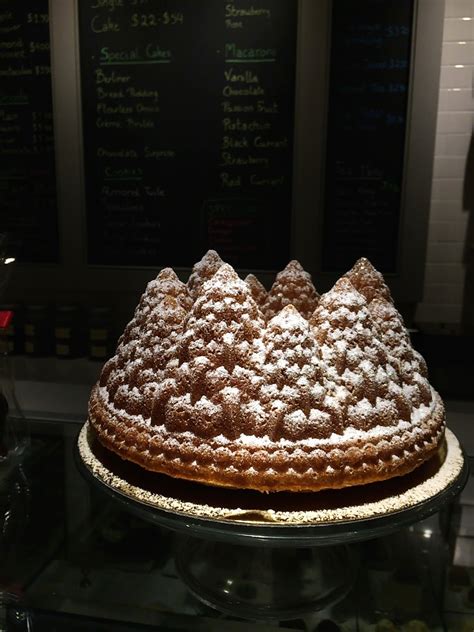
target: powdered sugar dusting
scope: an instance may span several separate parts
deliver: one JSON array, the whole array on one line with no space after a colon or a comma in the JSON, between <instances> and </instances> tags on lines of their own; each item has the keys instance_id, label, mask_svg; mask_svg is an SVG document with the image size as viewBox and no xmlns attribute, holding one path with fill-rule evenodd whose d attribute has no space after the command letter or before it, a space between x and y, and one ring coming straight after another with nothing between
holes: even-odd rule
<instances>
[{"instance_id":1,"label":"powdered sugar dusting","mask_svg":"<svg viewBox=\"0 0 474 632\"><path fill-rule=\"evenodd\" d=\"M392 303L382 298L374 298L369 305L369 310L381 333L381 337L383 342L396 361L400 373L405 380L410 381L417 380L426 382L427 370L425 361L420 354L415 351L411 345L409 334L404 325L402 317Z\"/></svg>"},{"instance_id":2,"label":"powdered sugar dusting","mask_svg":"<svg viewBox=\"0 0 474 632\"><path fill-rule=\"evenodd\" d=\"M169 392L163 389L158 391L153 410L154 424L164 419L170 429L181 429L184 424L189 424L198 433L211 434L218 433L231 437L240 427L258 421L258 414L252 419L243 411L246 404L256 398L261 380L259 362L262 333L264 324L259 310L245 282L241 280L231 266L223 264L213 276L202 284L187 322L186 330L176 351L181 363L167 373L171 384ZM176 408L169 395L189 392L191 389L193 405L185 410ZM209 402L205 407L198 402Z\"/></svg>"},{"instance_id":3,"label":"powdered sugar dusting","mask_svg":"<svg viewBox=\"0 0 474 632\"><path fill-rule=\"evenodd\" d=\"M177 341L182 334L187 313L186 307L190 300L186 287L170 268L161 271L156 280L148 284L147 289L142 297L132 320L127 327L119 342L115 356L107 362L102 373L100 383L108 388L108 398L118 410L139 419L141 423L149 423L154 394L158 384L164 376L163 370L169 360L173 357Z\"/></svg>"},{"instance_id":4,"label":"powdered sugar dusting","mask_svg":"<svg viewBox=\"0 0 474 632\"><path fill-rule=\"evenodd\" d=\"M254 504L247 506L243 497L242 504L236 509L230 508L223 503L217 504L198 504L173 496L150 492L131 484L103 465L92 452L89 442L88 424L84 424L78 439L79 453L84 463L95 477L107 485L140 502L181 515L185 515L220 521L246 523L256 526L260 523L267 526L269 522L278 525L315 525L343 521L358 521L386 515L391 512L398 512L427 501L444 491L460 476L464 463L463 454L458 441L451 431L446 431L447 449L446 458L435 473L423 479L410 488L387 496L380 500L375 501L369 497L362 496L359 503L332 508L328 507L309 511L298 508L298 498L294 499L296 506L292 510L270 509L255 509ZM269 475L279 476L270 468Z\"/></svg>"},{"instance_id":5,"label":"powdered sugar dusting","mask_svg":"<svg viewBox=\"0 0 474 632\"><path fill-rule=\"evenodd\" d=\"M370 303L375 298L382 298L392 303L391 293L383 278L382 274L374 268L368 259L364 258L360 258L351 269L344 276Z\"/></svg>"},{"instance_id":6,"label":"powdered sugar dusting","mask_svg":"<svg viewBox=\"0 0 474 632\"><path fill-rule=\"evenodd\" d=\"M265 450L298 448L329 450L339 446L343 449L366 443L383 446L386 441L398 443L406 432L413 437L424 436L434 417L440 418L439 405L435 415L434 403L437 397L423 374L421 361L412 348L399 313L385 298L375 297L369 302L352 284L347 276L340 279L329 292L323 295L308 319L295 304L281 305L274 316L266 322L247 282L241 280L233 268L210 251L197 266L193 284L193 299L171 269L165 269L148 285L132 320L121 339L116 355L104 367L96 397L112 419L120 419L132 427L146 427L156 436L192 445L197 441L213 441L221 450L235 444L252 450L258 446ZM308 276L297 262L291 262L278 278L307 283ZM423 446L415 443L414 452L423 452Z\"/></svg>"},{"instance_id":7,"label":"powdered sugar dusting","mask_svg":"<svg viewBox=\"0 0 474 632\"><path fill-rule=\"evenodd\" d=\"M187 286L192 297L195 298L204 282L210 279L217 271L223 263L223 261L215 250L208 250L201 260L194 265L192 272L188 280Z\"/></svg>"},{"instance_id":8,"label":"powdered sugar dusting","mask_svg":"<svg viewBox=\"0 0 474 632\"><path fill-rule=\"evenodd\" d=\"M340 409L340 414L344 420L344 426L348 423L365 431L379 424L381 419L386 426L395 424L399 419L406 420L411 413L411 405L401 387L403 381L398 375L392 359L382 340L380 332L372 317L366 299L354 287L347 278L342 277L330 291L322 296L318 306L310 321L314 329L315 336L321 346L325 375L330 375L332 380L343 389L331 404ZM401 386L397 394L389 386L394 382Z\"/></svg>"},{"instance_id":9,"label":"powdered sugar dusting","mask_svg":"<svg viewBox=\"0 0 474 632\"><path fill-rule=\"evenodd\" d=\"M319 296L312 282L310 274L304 270L300 264L294 259L286 266L284 270L278 273L274 283L265 300L262 308L267 319L270 319L284 307L291 304L306 318L310 317L318 303Z\"/></svg>"}]
</instances>

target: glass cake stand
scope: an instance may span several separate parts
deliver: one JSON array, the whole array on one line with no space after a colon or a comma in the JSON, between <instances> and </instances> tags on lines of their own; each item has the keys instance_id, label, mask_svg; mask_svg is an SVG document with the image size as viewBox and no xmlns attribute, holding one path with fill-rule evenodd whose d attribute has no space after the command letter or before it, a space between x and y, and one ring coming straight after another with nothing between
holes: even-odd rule
<instances>
[{"instance_id":1,"label":"glass cake stand","mask_svg":"<svg viewBox=\"0 0 474 632\"><path fill-rule=\"evenodd\" d=\"M343 599L352 588L358 569L356 543L389 534L432 515L457 496L465 486L469 473L465 454L451 431L443 450L413 473L398 479L354 488L313 493L281 493L263 494L251 491L216 488L175 479L145 471L105 450L85 426L81 432L76 449L76 460L79 470L88 481L133 514L176 533L175 567L189 590L204 603L227 614L257 620L286 620L323 609ZM407 496L412 499L409 506L397 506L397 499ZM443 471L447 481L438 479Z\"/></svg>"}]
</instances>

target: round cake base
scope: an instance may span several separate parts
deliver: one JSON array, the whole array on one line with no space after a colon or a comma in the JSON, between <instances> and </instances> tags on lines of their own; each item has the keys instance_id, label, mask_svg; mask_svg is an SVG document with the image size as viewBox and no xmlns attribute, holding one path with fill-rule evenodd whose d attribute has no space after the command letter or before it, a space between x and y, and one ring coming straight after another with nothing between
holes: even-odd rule
<instances>
[{"instance_id":1,"label":"round cake base","mask_svg":"<svg viewBox=\"0 0 474 632\"><path fill-rule=\"evenodd\" d=\"M78 438L78 464L84 475L135 513L150 521L172 529L216 540L259 544L263 542L286 546L290 537L293 546L346 543L350 541L364 540L393 531L429 516L460 492L467 480L468 469L461 446L453 433L448 429L442 446L435 456L408 475L362 486L308 493L282 492L269 493L213 487L173 478L147 471L105 449L98 441L89 423L85 423Z\"/></svg>"}]
</instances>

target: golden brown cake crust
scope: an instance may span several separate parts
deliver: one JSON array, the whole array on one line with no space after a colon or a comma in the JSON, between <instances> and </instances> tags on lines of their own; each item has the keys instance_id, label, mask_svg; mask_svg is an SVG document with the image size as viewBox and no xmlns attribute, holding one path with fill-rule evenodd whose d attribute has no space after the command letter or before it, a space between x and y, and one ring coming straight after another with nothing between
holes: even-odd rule
<instances>
[{"instance_id":1,"label":"golden brown cake crust","mask_svg":"<svg viewBox=\"0 0 474 632\"><path fill-rule=\"evenodd\" d=\"M375 269L368 259L361 257L354 265L344 276L348 279L351 283L366 299L369 303L376 298L382 298L390 302L393 300L389 289L385 282L381 273Z\"/></svg>"},{"instance_id":2,"label":"golden brown cake crust","mask_svg":"<svg viewBox=\"0 0 474 632\"><path fill-rule=\"evenodd\" d=\"M254 274L248 274L244 280L248 286L250 290L252 296L255 301L259 307L262 307L266 299L267 299L268 293L263 285Z\"/></svg>"},{"instance_id":3,"label":"golden brown cake crust","mask_svg":"<svg viewBox=\"0 0 474 632\"><path fill-rule=\"evenodd\" d=\"M263 446L258 443L243 446L239 441L222 443L217 439L204 440L186 433L162 433L162 427L135 423L106 406L96 386L91 397L89 419L101 443L107 448L149 470L213 485L255 489L262 491L311 491L365 484L403 475L412 471L435 454L444 436L444 407L438 394L434 392L434 405L422 428L413 425L391 436L389 430L371 439L348 441L345 446L338 437L319 447L297 443L290 445L271 444Z\"/></svg>"},{"instance_id":4,"label":"golden brown cake crust","mask_svg":"<svg viewBox=\"0 0 474 632\"><path fill-rule=\"evenodd\" d=\"M319 295L311 280L311 275L303 269L298 261L292 259L282 271L278 273L274 282L263 304L262 309L267 320L269 320L278 313L281 309L290 304L294 306L305 318L309 318L315 309L318 303Z\"/></svg>"}]
</instances>

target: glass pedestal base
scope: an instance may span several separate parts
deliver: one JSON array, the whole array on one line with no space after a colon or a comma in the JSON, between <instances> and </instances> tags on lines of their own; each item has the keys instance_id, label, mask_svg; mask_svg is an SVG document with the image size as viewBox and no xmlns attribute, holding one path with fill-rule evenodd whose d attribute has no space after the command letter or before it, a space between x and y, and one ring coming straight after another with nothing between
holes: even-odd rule
<instances>
[{"instance_id":1,"label":"glass pedestal base","mask_svg":"<svg viewBox=\"0 0 474 632\"><path fill-rule=\"evenodd\" d=\"M351 548L343 545L324 547L258 547L218 542L177 535L177 550L175 561L178 573L190 591L205 604L230 615L257 620L283 620L294 619L307 613L318 611L336 603L345 597L352 587L355 580L357 568L356 556Z\"/></svg>"}]
</instances>

